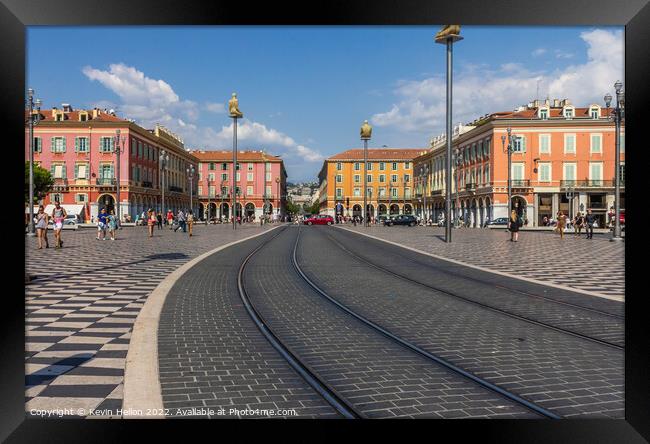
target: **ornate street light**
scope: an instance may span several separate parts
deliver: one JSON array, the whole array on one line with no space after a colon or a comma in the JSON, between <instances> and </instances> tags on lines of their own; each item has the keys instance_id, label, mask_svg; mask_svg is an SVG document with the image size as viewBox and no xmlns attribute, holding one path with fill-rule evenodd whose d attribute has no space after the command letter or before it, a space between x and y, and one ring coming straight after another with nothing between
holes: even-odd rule
<instances>
[{"instance_id":1,"label":"ornate street light","mask_svg":"<svg viewBox=\"0 0 650 444\"><path fill-rule=\"evenodd\" d=\"M29 87L27 101L28 109L29 139L29 146L30 150L29 157L29 225L28 236L35 236L34 211L33 213L34 199L34 148L34 140L33 129L40 121L40 108L42 103L40 99L36 99L34 103L34 90ZM34 106L36 106L36 113L34 113Z\"/></svg>"},{"instance_id":2,"label":"ornate street light","mask_svg":"<svg viewBox=\"0 0 650 444\"><path fill-rule=\"evenodd\" d=\"M161 206L162 214L166 214L165 209L165 186L166 188L165 179L165 171L170 160L169 156L163 148L160 152L159 164L161 172L160 176L161 184Z\"/></svg>"},{"instance_id":3,"label":"ornate street light","mask_svg":"<svg viewBox=\"0 0 650 444\"><path fill-rule=\"evenodd\" d=\"M363 182L364 196L364 226L367 227L368 226L367 207L367 169L368 157L367 159L368 142L371 138L372 128L366 119L360 129L360 135L361 139L364 143L364 178Z\"/></svg>"},{"instance_id":4,"label":"ornate street light","mask_svg":"<svg viewBox=\"0 0 650 444\"><path fill-rule=\"evenodd\" d=\"M615 217L613 234L610 241L622 241L620 221L620 142L621 124L624 117L624 93L622 90L623 86L622 82L618 81L614 85L616 93L616 104L615 108L612 112L615 125L615 212ZM608 119L613 120L609 114L609 110L612 99L611 94L607 93L604 98L608 112Z\"/></svg>"},{"instance_id":5,"label":"ornate street light","mask_svg":"<svg viewBox=\"0 0 650 444\"><path fill-rule=\"evenodd\" d=\"M277 205L278 205L277 212L278 217L279 219L280 213L281 200L280 189L280 177L276 177L275 181L277 185L277 200L278 198Z\"/></svg>"},{"instance_id":6,"label":"ornate street light","mask_svg":"<svg viewBox=\"0 0 650 444\"><path fill-rule=\"evenodd\" d=\"M237 209L236 205L237 201L236 192L237 187L236 183L237 167L237 121L239 118L243 118L243 114L238 107L238 101L236 93L232 93L232 97L229 101L229 115L233 120L233 158L232 197L233 229L236 229L236 225Z\"/></svg>"},{"instance_id":7,"label":"ornate street light","mask_svg":"<svg viewBox=\"0 0 650 444\"><path fill-rule=\"evenodd\" d=\"M460 35L460 25L446 25L435 35L435 43L446 44L447 52L447 74L446 108L447 166L446 187L447 185L446 206L447 211L446 218L445 240L448 244L452 241L451 236L451 175L452 166L451 162L452 152L452 79L453 73L452 66L452 62L453 43L464 39Z\"/></svg>"},{"instance_id":8,"label":"ornate street light","mask_svg":"<svg viewBox=\"0 0 650 444\"><path fill-rule=\"evenodd\" d=\"M186 170L190 184L190 209L193 213L193 178L195 173L195 169L193 165L190 165L190 167L185 169Z\"/></svg>"},{"instance_id":9,"label":"ornate street light","mask_svg":"<svg viewBox=\"0 0 650 444\"><path fill-rule=\"evenodd\" d=\"M515 149L515 144L519 138L518 136L512 134L512 130L509 126L507 129L507 138L505 134L501 136L503 152L507 152L508 164L508 181L507 185L508 201L508 217L509 219L512 211L512 209L511 173L512 161L512 153ZM507 139L507 147L505 143Z\"/></svg>"},{"instance_id":10,"label":"ornate street light","mask_svg":"<svg viewBox=\"0 0 650 444\"><path fill-rule=\"evenodd\" d=\"M121 217L120 182L120 156L124 149L124 145L126 137L120 135L120 129L116 129L116 134L114 137L114 148L116 156L116 161L117 165L116 172L116 187L117 207L116 216L118 224L122 223L121 222Z\"/></svg>"}]
</instances>

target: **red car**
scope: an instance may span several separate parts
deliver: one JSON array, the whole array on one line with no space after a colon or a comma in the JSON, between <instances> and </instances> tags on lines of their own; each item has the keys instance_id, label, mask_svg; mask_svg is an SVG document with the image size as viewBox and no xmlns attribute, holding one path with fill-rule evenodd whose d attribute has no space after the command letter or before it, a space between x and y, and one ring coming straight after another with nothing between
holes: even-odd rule
<instances>
[{"instance_id":1,"label":"red car","mask_svg":"<svg viewBox=\"0 0 650 444\"><path fill-rule=\"evenodd\" d=\"M335 222L334 221L333 217L328 215L313 215L304 220L304 224L307 225L331 225Z\"/></svg>"}]
</instances>

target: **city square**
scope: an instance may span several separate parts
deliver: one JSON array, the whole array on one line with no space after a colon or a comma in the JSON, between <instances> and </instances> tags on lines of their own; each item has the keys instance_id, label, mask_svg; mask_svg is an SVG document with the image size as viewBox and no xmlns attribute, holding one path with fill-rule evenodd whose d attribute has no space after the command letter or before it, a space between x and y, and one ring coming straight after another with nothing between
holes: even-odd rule
<instances>
[{"instance_id":1,"label":"city square","mask_svg":"<svg viewBox=\"0 0 650 444\"><path fill-rule=\"evenodd\" d=\"M389 68L381 81L351 69L349 81L305 64L294 79L280 60L269 71L287 73L281 80L219 72L221 84L205 80L201 72L189 81L183 69L117 56L111 46L99 47L96 58L59 53L79 88L57 89L37 71L30 71L25 116L25 414L29 417L119 418L222 418L625 419L625 85L623 81L623 33L615 27L561 29L549 43L541 30L532 28L510 57L493 63L482 54L481 37L501 32L504 40L524 31L446 25L436 30L346 30L342 37L360 46L373 37L386 40L386 53L396 55L405 39L419 42L400 57L413 72L424 69L426 58L436 56L435 71L409 76ZM304 40L323 45L335 31L206 29L203 42L189 31L169 29L123 31L116 39L159 39L182 58L196 56L203 44L229 35L261 57L272 45L302 54ZM330 102L345 99L352 87L362 88L367 104L338 109ZM33 37L85 38L89 30L37 30ZM356 67L337 49L327 49L325 59ZM32 57L57 57L35 42ZM268 47L258 48L246 39L265 37ZM250 69L256 58L241 58Z\"/></svg>"}]
</instances>

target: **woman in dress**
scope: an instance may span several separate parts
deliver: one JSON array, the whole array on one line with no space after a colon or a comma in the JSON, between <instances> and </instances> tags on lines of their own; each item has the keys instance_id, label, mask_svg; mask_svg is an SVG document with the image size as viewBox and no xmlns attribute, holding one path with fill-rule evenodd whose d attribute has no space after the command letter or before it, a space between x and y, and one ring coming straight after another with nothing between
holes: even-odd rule
<instances>
[{"instance_id":1,"label":"woman in dress","mask_svg":"<svg viewBox=\"0 0 650 444\"><path fill-rule=\"evenodd\" d=\"M516 210L512 209L508 223L508 228L511 233L510 241L518 242L518 234L520 225L519 224L519 218Z\"/></svg>"},{"instance_id":2,"label":"woman in dress","mask_svg":"<svg viewBox=\"0 0 650 444\"><path fill-rule=\"evenodd\" d=\"M49 217L44 210L44 206L40 204L38 212L35 216L35 226L37 231L38 245L38 249L42 249L43 245L43 241L45 244L45 248L49 248L49 245L47 235L47 229Z\"/></svg>"},{"instance_id":3,"label":"woman in dress","mask_svg":"<svg viewBox=\"0 0 650 444\"><path fill-rule=\"evenodd\" d=\"M111 240L114 241L115 239L115 234L117 226L117 220L115 214L113 210L111 210L110 213L107 218L107 225Z\"/></svg>"},{"instance_id":4,"label":"woman in dress","mask_svg":"<svg viewBox=\"0 0 650 444\"><path fill-rule=\"evenodd\" d=\"M557 216L557 221L556 230L560 232L559 233L562 240L563 238L564 231L566 224L566 216L564 215L562 211L558 211Z\"/></svg>"},{"instance_id":5,"label":"woman in dress","mask_svg":"<svg viewBox=\"0 0 650 444\"><path fill-rule=\"evenodd\" d=\"M147 216L147 220L149 235L149 237L153 237L154 227L157 223L157 220L155 212L151 209L149 209Z\"/></svg>"}]
</instances>

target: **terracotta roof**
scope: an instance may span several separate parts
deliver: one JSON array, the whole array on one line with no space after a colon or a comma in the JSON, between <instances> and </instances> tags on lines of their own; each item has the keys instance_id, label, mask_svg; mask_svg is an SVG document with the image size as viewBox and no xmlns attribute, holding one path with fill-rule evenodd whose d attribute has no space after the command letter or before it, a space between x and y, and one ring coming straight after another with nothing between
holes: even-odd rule
<instances>
[{"instance_id":1,"label":"terracotta roof","mask_svg":"<svg viewBox=\"0 0 650 444\"><path fill-rule=\"evenodd\" d=\"M196 157L201 161L227 162L232 161L232 150L190 150L190 153ZM271 155L261 151L238 151L237 156L238 161L278 162L282 162L282 159L278 156Z\"/></svg>"},{"instance_id":2,"label":"terracotta roof","mask_svg":"<svg viewBox=\"0 0 650 444\"><path fill-rule=\"evenodd\" d=\"M93 118L93 109L90 110L79 110L67 112L63 112L64 116L64 121L79 122L79 112L86 111L88 114L88 121L124 122L128 124L129 120L112 115L105 111L101 110L101 113L95 118ZM55 120L53 116L52 109L46 109L48 110L40 109L40 115L41 121L45 121L54 122ZM26 109L25 113L25 117L28 118L28 112Z\"/></svg>"},{"instance_id":3,"label":"terracotta roof","mask_svg":"<svg viewBox=\"0 0 650 444\"><path fill-rule=\"evenodd\" d=\"M407 148L368 148L368 160L411 160L423 153L422 152L428 150L425 148ZM364 149L350 149L343 152L339 153L327 158L327 160L364 160Z\"/></svg>"},{"instance_id":4,"label":"terracotta roof","mask_svg":"<svg viewBox=\"0 0 650 444\"><path fill-rule=\"evenodd\" d=\"M537 118L539 108L535 107L536 108L525 109L521 111L503 111L490 114L496 119L515 119L519 118L524 119L530 119ZM586 118L591 119L590 112L590 107L579 108L575 107L574 110L574 118ZM564 119L562 108L557 108L549 107L549 119L557 118ZM609 108L609 113L607 108L601 106L601 117L608 117L614 109Z\"/></svg>"}]
</instances>

